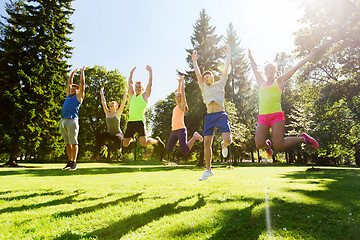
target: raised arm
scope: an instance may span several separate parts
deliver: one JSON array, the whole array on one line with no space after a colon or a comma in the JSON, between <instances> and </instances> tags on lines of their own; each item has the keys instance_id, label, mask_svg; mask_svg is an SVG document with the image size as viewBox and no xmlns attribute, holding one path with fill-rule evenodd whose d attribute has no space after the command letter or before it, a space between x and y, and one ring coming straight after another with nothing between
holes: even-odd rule
<instances>
[{"instance_id":1,"label":"raised arm","mask_svg":"<svg viewBox=\"0 0 360 240\"><path fill-rule=\"evenodd\" d=\"M127 98L128 89L125 86L123 99L122 101L120 105L120 106L116 112L117 117L120 118L124 108Z\"/></svg>"},{"instance_id":2,"label":"raised arm","mask_svg":"<svg viewBox=\"0 0 360 240\"><path fill-rule=\"evenodd\" d=\"M152 83L153 77L152 70L151 66L147 65L146 68L146 69L149 73L149 80L147 86L143 95L144 100L147 102L149 97L150 97L151 92L152 88Z\"/></svg>"},{"instance_id":3,"label":"raised arm","mask_svg":"<svg viewBox=\"0 0 360 240\"><path fill-rule=\"evenodd\" d=\"M199 57L197 53L198 52L194 50L192 54L192 57L193 65L197 79L198 80L198 84L202 84L203 82L202 75L201 77L201 72L198 66L197 61Z\"/></svg>"},{"instance_id":4,"label":"raised arm","mask_svg":"<svg viewBox=\"0 0 360 240\"><path fill-rule=\"evenodd\" d=\"M265 81L263 77L258 70L258 67L253 58L251 54L251 52L249 48L248 51L248 56L250 61L251 67L253 71L257 82L259 86Z\"/></svg>"},{"instance_id":5,"label":"raised arm","mask_svg":"<svg viewBox=\"0 0 360 240\"><path fill-rule=\"evenodd\" d=\"M311 50L310 54L299 62L284 74L282 75L278 78L278 82L282 88L284 86L286 81L301 67L305 64L313 57L315 51Z\"/></svg>"},{"instance_id":6,"label":"raised arm","mask_svg":"<svg viewBox=\"0 0 360 240\"><path fill-rule=\"evenodd\" d=\"M78 70L78 68L76 68L76 69L72 71L69 77L68 82L66 88L66 94L68 95L70 94L70 90L73 83L73 79L74 75Z\"/></svg>"},{"instance_id":7,"label":"raised arm","mask_svg":"<svg viewBox=\"0 0 360 240\"><path fill-rule=\"evenodd\" d=\"M108 114L109 110L107 106L106 101L103 90L104 90L104 87L101 87L100 91L101 99L102 106L105 114L106 115Z\"/></svg>"},{"instance_id":8,"label":"raised arm","mask_svg":"<svg viewBox=\"0 0 360 240\"><path fill-rule=\"evenodd\" d=\"M84 67L80 69L81 73L80 78L80 89L79 93L77 97L78 97L79 102L83 102L82 101L85 96L85 73L84 73L86 66L82 66Z\"/></svg>"},{"instance_id":9,"label":"raised arm","mask_svg":"<svg viewBox=\"0 0 360 240\"><path fill-rule=\"evenodd\" d=\"M131 71L130 74L128 81L128 87L130 98L135 94L133 82L133 74L136 68L135 66Z\"/></svg>"},{"instance_id":10,"label":"raised arm","mask_svg":"<svg viewBox=\"0 0 360 240\"><path fill-rule=\"evenodd\" d=\"M223 81L223 85L225 86L227 79L228 72L230 64L231 56L231 49L230 45L227 44L225 49L226 57L224 67L224 71L223 69L221 81Z\"/></svg>"},{"instance_id":11,"label":"raised arm","mask_svg":"<svg viewBox=\"0 0 360 240\"><path fill-rule=\"evenodd\" d=\"M186 113L188 111L187 100L186 102L185 87L185 82L184 77L183 75L179 75L179 80L178 78L179 83L178 92L180 92L181 96L180 109Z\"/></svg>"}]
</instances>

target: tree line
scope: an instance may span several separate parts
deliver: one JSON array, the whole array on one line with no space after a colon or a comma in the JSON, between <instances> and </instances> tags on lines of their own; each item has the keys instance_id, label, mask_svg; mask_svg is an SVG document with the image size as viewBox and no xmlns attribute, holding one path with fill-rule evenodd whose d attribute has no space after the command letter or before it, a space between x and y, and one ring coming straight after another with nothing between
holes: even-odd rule
<instances>
[{"instance_id":1,"label":"tree line","mask_svg":"<svg viewBox=\"0 0 360 240\"><path fill-rule=\"evenodd\" d=\"M360 142L358 137L360 129L359 62L360 34L360 0L343 0L333 1L331 5L325 0L312 0L303 3L304 15L300 20L304 23L304 27L295 33L295 49L292 54L278 53L274 60L279 70L278 74L284 73L297 58L304 56L313 48L321 48L316 59L298 72L287 84L284 90L282 105L286 115L286 134L290 136L298 135L302 132L308 132L320 142L320 148L316 151L304 146L296 146L281 153L288 163L306 163L310 161L323 164L334 164L355 162L360 166ZM72 0L64 0L38 1L12 1L6 4L7 17L1 18L0 57L0 137L0 157L14 164L18 156L35 156L39 159L61 161L65 146L58 129L62 104L65 98L64 90L70 67L67 62L72 53L69 37L74 30L74 26L68 21L74 10L71 6ZM220 77L223 58L223 47L228 43L232 50L231 66L226 87L226 111L229 116L233 139L228 159L236 163L244 159L259 159L261 154L256 148L254 141L258 101L255 83L250 74L249 64L246 53L232 23L229 23L225 36L218 35L209 15L204 8L193 26L193 33L190 39L192 47L186 50L188 54L186 60L189 65L189 71L179 73L184 74L186 82L185 87L190 110L184 117L189 133L202 130L206 111L191 61L191 54L194 49L200 53L198 64L201 71L210 69L214 72L216 79ZM95 144L95 134L106 129L99 93L100 88L104 86L106 98L120 101L126 85L125 78L116 70L108 70L103 66L95 66L86 70L86 98L79 112L79 120L81 128L79 138L80 156L93 151ZM152 130L152 134L166 140L170 134L171 110L175 105L174 92L167 97L159 101L147 111L147 123ZM135 148L135 156L154 159L165 157L173 161L197 160L199 165L203 165L203 145L197 141L190 153L182 158L177 150L171 156L163 156L150 147L146 148L135 145L125 153L132 154ZM214 158L223 161L220 151L220 139L218 135L214 140ZM121 130L125 130L128 114L128 102L121 119ZM279 159L279 152L275 152L273 160Z\"/></svg>"}]
</instances>

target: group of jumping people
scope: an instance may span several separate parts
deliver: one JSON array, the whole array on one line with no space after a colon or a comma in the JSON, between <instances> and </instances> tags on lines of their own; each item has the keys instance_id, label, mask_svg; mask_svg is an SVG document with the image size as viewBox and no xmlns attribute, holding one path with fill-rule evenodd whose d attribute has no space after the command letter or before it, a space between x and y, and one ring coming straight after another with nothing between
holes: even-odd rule
<instances>
[{"instance_id":1,"label":"group of jumping people","mask_svg":"<svg viewBox=\"0 0 360 240\"><path fill-rule=\"evenodd\" d=\"M171 126L172 130L167 142L166 148L160 137L153 138L147 137L145 125L145 110L151 93L153 76L151 67L147 64L146 69L149 73L149 80L145 90L140 81L133 83L133 74L136 67L131 70L128 82L128 91L126 87L121 105L113 100L107 106L104 94L104 88L100 89L101 100L107 123L107 132L101 134L96 137L96 153L106 150L105 140L114 140L118 147L117 152L121 156L121 147L127 147L134 139L134 134L138 133L140 144L145 145L155 144L164 149L168 155L174 150L176 143L179 143L181 153L187 154L196 140L204 142L204 155L207 168L198 180L203 181L214 174L211 168L212 156L212 144L216 127L220 130L222 140L221 145L222 155L226 158L228 154L228 146L232 143L230 126L225 109L225 87L230 63L231 49L228 44L225 49L226 58L222 75L219 81L214 81L214 74L209 70L201 73L197 63L199 56L195 50L192 54L192 60L194 69L207 111L204 124L203 136L195 131L188 142L187 137L187 132L184 120L184 115L189 109L186 101L184 76L178 75L178 88L175 95L176 105L173 109ZM271 63L266 64L264 68L265 78L261 75L249 49L248 55L259 89L259 113L255 136L255 141L257 148L264 149L270 158L273 154L272 146L279 151L300 143L305 143L317 149L319 145L315 139L304 133L297 137L284 137L285 127L285 116L281 106L281 98L286 81L302 66L314 56L314 50L283 75L276 77L277 69L275 64ZM60 130L66 144L66 150L69 161L63 169L77 170L78 141L77 137L79 129L78 116L78 111L85 95L85 65L80 71L80 85L73 84L73 78L77 68L70 74L66 88L67 96L62 109L60 125ZM128 94L130 95L129 118L124 135L120 128L120 119ZM267 138L270 128L272 129L272 141Z\"/></svg>"}]
</instances>

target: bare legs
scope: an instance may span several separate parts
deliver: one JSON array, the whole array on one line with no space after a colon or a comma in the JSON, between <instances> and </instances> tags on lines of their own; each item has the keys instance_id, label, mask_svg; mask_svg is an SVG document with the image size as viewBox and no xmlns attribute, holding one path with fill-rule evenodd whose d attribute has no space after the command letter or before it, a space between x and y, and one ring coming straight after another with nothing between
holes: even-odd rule
<instances>
[{"instance_id":1,"label":"bare legs","mask_svg":"<svg viewBox=\"0 0 360 240\"><path fill-rule=\"evenodd\" d=\"M211 136L204 136L204 154L206 165L206 169L210 171L211 169L211 163L213 154L212 151L213 135L209 135ZM229 132L225 132L223 133L222 134L222 138L224 142L224 145L225 147L230 145L232 141L231 138L231 133Z\"/></svg>"},{"instance_id":2,"label":"bare legs","mask_svg":"<svg viewBox=\"0 0 360 240\"><path fill-rule=\"evenodd\" d=\"M76 161L78 153L78 145L76 144L67 144L66 147L66 149L69 161L73 162L77 162Z\"/></svg>"},{"instance_id":3,"label":"bare legs","mask_svg":"<svg viewBox=\"0 0 360 240\"><path fill-rule=\"evenodd\" d=\"M303 137L284 137L285 125L285 121L280 121L273 124L272 129L273 145L276 150L283 150L300 143L305 143L305 141ZM258 124L256 129L255 140L256 145L257 149L268 148L268 146L265 142L270 129L271 128L262 124Z\"/></svg>"},{"instance_id":4,"label":"bare legs","mask_svg":"<svg viewBox=\"0 0 360 240\"><path fill-rule=\"evenodd\" d=\"M149 138L145 136L141 136L140 138L139 136L140 142L140 144L144 146L153 144L157 144L158 142L158 140L154 139L149 137ZM125 147L129 147L127 146L131 145L129 144L135 140L132 138L124 138L123 142L123 146Z\"/></svg>"}]
</instances>

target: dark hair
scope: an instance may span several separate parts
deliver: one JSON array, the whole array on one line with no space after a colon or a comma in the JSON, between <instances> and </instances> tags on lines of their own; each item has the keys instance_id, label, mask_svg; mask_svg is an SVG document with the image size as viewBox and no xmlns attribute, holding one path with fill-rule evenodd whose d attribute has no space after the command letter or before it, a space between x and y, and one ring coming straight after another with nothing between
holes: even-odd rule
<instances>
[{"instance_id":1,"label":"dark hair","mask_svg":"<svg viewBox=\"0 0 360 240\"><path fill-rule=\"evenodd\" d=\"M203 79L205 75L210 74L208 75L212 75L214 74L210 71L208 70L204 72L203 71L202 77Z\"/></svg>"},{"instance_id":2,"label":"dark hair","mask_svg":"<svg viewBox=\"0 0 360 240\"><path fill-rule=\"evenodd\" d=\"M77 84L72 84L71 87L75 87L76 89L80 89L80 86Z\"/></svg>"}]
</instances>

